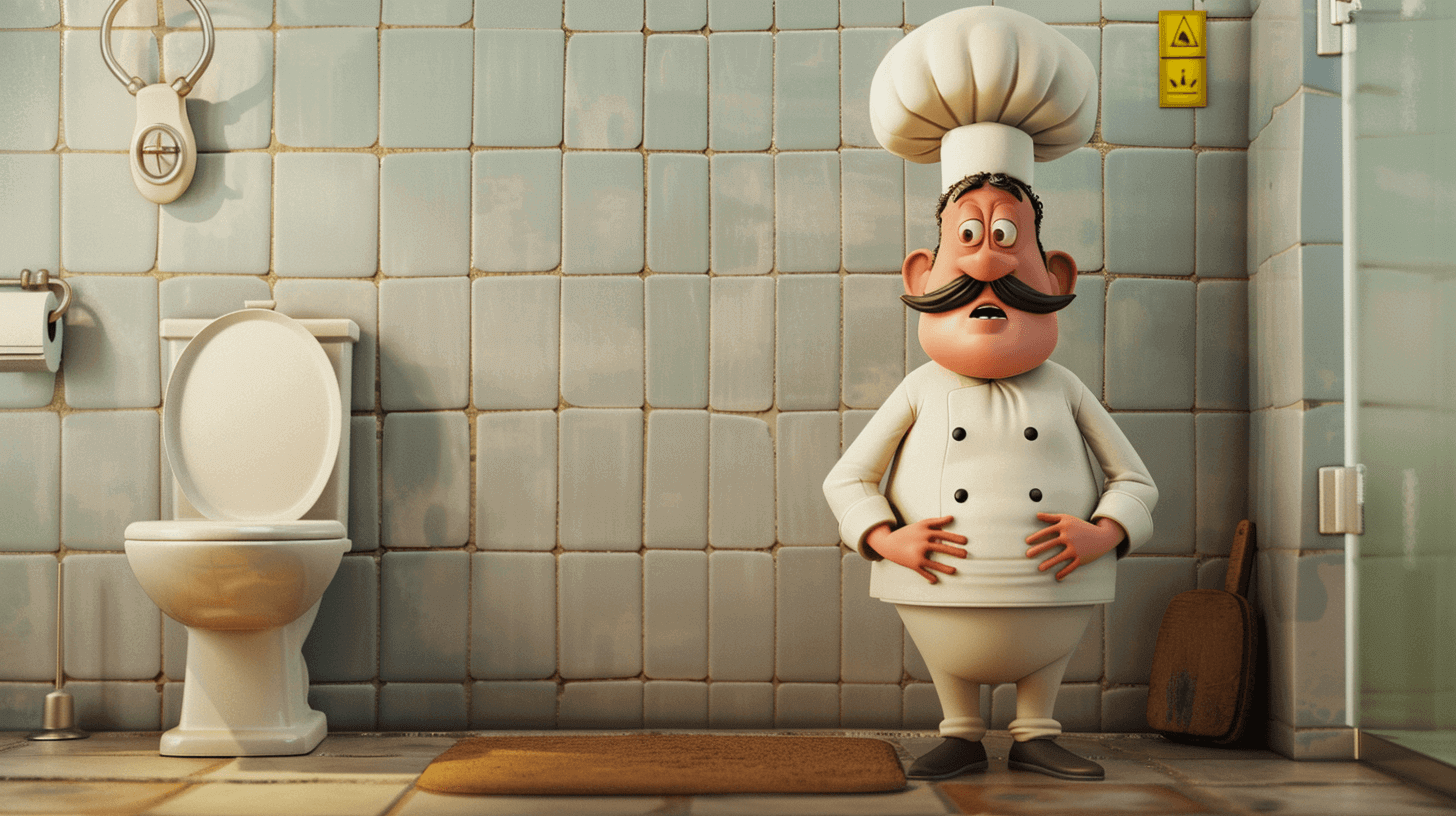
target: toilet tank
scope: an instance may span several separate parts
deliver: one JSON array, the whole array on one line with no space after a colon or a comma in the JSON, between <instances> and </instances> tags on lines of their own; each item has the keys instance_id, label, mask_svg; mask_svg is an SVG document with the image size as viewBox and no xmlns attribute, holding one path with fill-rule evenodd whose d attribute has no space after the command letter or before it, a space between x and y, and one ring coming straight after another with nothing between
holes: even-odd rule
<instances>
[{"instance_id":1,"label":"toilet tank","mask_svg":"<svg viewBox=\"0 0 1456 816\"><path fill-rule=\"evenodd\" d=\"M334 468L322 493L314 504L301 518L309 520L336 520L349 529L350 411L352 400L352 351L359 337L359 326L350 319L294 318L320 342L330 362L339 385L342 416L340 444ZM213 321L208 319L188 319L168 318L160 321L160 335L164 348L162 394L166 393L170 374L184 349L194 336ZM176 485L164 449L161 453L161 496L162 518L204 518ZM270 300L259 303L249 302L248 307L273 308Z\"/></svg>"}]
</instances>

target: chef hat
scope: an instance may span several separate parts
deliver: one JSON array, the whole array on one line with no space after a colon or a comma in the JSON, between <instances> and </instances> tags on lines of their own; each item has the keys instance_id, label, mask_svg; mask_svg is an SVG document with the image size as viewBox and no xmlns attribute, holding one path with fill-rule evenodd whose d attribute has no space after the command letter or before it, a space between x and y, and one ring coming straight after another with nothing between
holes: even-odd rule
<instances>
[{"instance_id":1,"label":"chef hat","mask_svg":"<svg viewBox=\"0 0 1456 816\"><path fill-rule=\"evenodd\" d=\"M1052 160L1088 143L1096 124L1098 83L1089 57L1064 35L1025 13L1003 7L983 6L957 10L940 16L911 32L891 49L880 64L873 79L870 102L871 123L877 139L890 152L916 163L941 162L942 192L968 175L981 172L1004 173L1031 185L1033 161Z\"/></svg>"}]
</instances>

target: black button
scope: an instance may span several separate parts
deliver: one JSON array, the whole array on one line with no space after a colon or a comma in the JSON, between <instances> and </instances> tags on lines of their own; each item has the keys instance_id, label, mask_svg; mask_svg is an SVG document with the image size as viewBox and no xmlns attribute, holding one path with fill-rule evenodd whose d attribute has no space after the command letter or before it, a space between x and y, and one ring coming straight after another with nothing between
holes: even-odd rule
<instances>
[{"instance_id":1,"label":"black button","mask_svg":"<svg viewBox=\"0 0 1456 816\"><path fill-rule=\"evenodd\" d=\"M1038 436L1037 430L1033 427L1027 427L1024 431L1024 435L1027 440L1035 440Z\"/></svg>"},{"instance_id":2,"label":"black button","mask_svg":"<svg viewBox=\"0 0 1456 816\"><path fill-rule=\"evenodd\" d=\"M964 440L966 436L965 428L957 427L951 433L952 438L956 441L960 441Z\"/></svg>"},{"instance_id":3,"label":"black button","mask_svg":"<svg viewBox=\"0 0 1456 816\"><path fill-rule=\"evenodd\" d=\"M1042 492L1038 489L1035 488L1031 489L1029 494L1030 498L1033 502L1040 502L1042 499Z\"/></svg>"},{"instance_id":4,"label":"black button","mask_svg":"<svg viewBox=\"0 0 1456 816\"><path fill-rule=\"evenodd\" d=\"M958 489L954 494L955 501L959 503L964 503L968 498L968 494L966 490L962 489Z\"/></svg>"}]
</instances>

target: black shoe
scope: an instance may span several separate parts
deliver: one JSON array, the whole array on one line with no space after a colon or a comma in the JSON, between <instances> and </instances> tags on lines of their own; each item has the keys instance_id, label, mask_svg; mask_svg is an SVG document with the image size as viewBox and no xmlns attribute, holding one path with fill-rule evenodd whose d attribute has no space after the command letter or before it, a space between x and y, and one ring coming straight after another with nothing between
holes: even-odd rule
<instances>
[{"instance_id":1,"label":"black shoe","mask_svg":"<svg viewBox=\"0 0 1456 816\"><path fill-rule=\"evenodd\" d=\"M1092 781L1103 780L1105 776L1104 769L1096 763L1079 757L1047 738L1043 738L1022 742L1014 742L1008 753L1008 764L1011 769L1032 771L1063 779Z\"/></svg>"},{"instance_id":2,"label":"black shoe","mask_svg":"<svg viewBox=\"0 0 1456 816\"><path fill-rule=\"evenodd\" d=\"M946 737L941 744L916 760L907 773L907 777L913 779L943 779L953 777L964 773L986 769L988 765L987 753L980 741L975 742L955 737Z\"/></svg>"}]
</instances>

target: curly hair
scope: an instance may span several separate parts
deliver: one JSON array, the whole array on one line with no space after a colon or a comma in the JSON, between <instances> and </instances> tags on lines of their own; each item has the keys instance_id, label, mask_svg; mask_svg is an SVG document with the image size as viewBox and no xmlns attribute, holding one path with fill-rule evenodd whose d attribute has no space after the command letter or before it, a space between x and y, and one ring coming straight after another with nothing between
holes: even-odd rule
<instances>
[{"instance_id":1,"label":"curly hair","mask_svg":"<svg viewBox=\"0 0 1456 816\"><path fill-rule=\"evenodd\" d=\"M1030 199L1034 212L1034 231L1039 251L1045 259L1045 252L1041 242L1040 231L1043 214L1042 202L1029 186L1018 179L1003 173L990 173L982 172L967 176L952 186L939 198L936 209L937 241L936 254L938 254L943 212L948 204L958 199L967 192L978 189L988 184L993 187L1010 193L1019 201Z\"/></svg>"}]
</instances>

